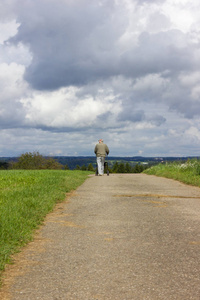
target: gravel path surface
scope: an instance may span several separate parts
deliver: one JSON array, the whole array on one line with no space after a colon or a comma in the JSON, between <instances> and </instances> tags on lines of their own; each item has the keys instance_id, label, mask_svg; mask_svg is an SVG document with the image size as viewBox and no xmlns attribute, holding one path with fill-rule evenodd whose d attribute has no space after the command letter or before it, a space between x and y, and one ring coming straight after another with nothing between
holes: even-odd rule
<instances>
[{"instance_id":1,"label":"gravel path surface","mask_svg":"<svg viewBox=\"0 0 200 300\"><path fill-rule=\"evenodd\" d=\"M95 299L102 300L110 299L117 300L168 300L172 299L181 300L200 300L200 189L182 184L173 180L140 174L123 175L119 174L111 174L110 176L90 177L86 182L67 198L66 202L58 205L53 213L49 214L35 238L21 253L16 256L15 264L8 267L5 273L4 285L0 294L0 300L59 300L91 300Z\"/></svg>"}]
</instances>

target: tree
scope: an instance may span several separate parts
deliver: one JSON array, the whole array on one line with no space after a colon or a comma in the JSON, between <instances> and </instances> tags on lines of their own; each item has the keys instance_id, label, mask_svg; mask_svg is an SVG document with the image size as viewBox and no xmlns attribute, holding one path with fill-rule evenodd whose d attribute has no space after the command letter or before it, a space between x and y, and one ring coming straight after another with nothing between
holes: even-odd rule
<instances>
[{"instance_id":1,"label":"tree","mask_svg":"<svg viewBox=\"0 0 200 300\"><path fill-rule=\"evenodd\" d=\"M118 168L118 172L116 173L125 173L125 168L124 163L120 163Z\"/></svg>"},{"instance_id":2,"label":"tree","mask_svg":"<svg viewBox=\"0 0 200 300\"><path fill-rule=\"evenodd\" d=\"M62 165L52 158L46 158L42 156L39 152L35 152L31 153L32 152L28 152L26 153L21 155L18 159L18 161L13 163L12 165L12 169L30 169L34 170L35 169L62 169Z\"/></svg>"},{"instance_id":3,"label":"tree","mask_svg":"<svg viewBox=\"0 0 200 300\"><path fill-rule=\"evenodd\" d=\"M81 168L82 171L86 171L87 169L85 165L84 164Z\"/></svg>"},{"instance_id":4,"label":"tree","mask_svg":"<svg viewBox=\"0 0 200 300\"><path fill-rule=\"evenodd\" d=\"M119 166L118 162L115 162L112 168L112 172L115 173L119 172L118 171Z\"/></svg>"},{"instance_id":5,"label":"tree","mask_svg":"<svg viewBox=\"0 0 200 300\"><path fill-rule=\"evenodd\" d=\"M91 162L90 164L89 164L87 169L89 170L87 171L92 171L93 173L94 170L94 168Z\"/></svg>"},{"instance_id":6,"label":"tree","mask_svg":"<svg viewBox=\"0 0 200 300\"><path fill-rule=\"evenodd\" d=\"M32 152L26 152L28 153L23 154L19 157L17 162L13 163L12 169L43 169L44 165L44 160L43 156L38 153L40 152L36 152L30 153Z\"/></svg>"},{"instance_id":7,"label":"tree","mask_svg":"<svg viewBox=\"0 0 200 300\"><path fill-rule=\"evenodd\" d=\"M63 167L61 164L54 159L52 158L48 158L50 159L46 159L44 164L44 168L47 169L62 169Z\"/></svg>"},{"instance_id":8,"label":"tree","mask_svg":"<svg viewBox=\"0 0 200 300\"><path fill-rule=\"evenodd\" d=\"M125 166L125 173L131 173L131 167L129 163L127 162Z\"/></svg>"},{"instance_id":9,"label":"tree","mask_svg":"<svg viewBox=\"0 0 200 300\"><path fill-rule=\"evenodd\" d=\"M142 165L136 164L133 169L133 173L139 173L143 172L144 168Z\"/></svg>"},{"instance_id":10,"label":"tree","mask_svg":"<svg viewBox=\"0 0 200 300\"><path fill-rule=\"evenodd\" d=\"M9 163L7 162L0 162L0 168L1 170L5 170L9 168Z\"/></svg>"}]
</instances>

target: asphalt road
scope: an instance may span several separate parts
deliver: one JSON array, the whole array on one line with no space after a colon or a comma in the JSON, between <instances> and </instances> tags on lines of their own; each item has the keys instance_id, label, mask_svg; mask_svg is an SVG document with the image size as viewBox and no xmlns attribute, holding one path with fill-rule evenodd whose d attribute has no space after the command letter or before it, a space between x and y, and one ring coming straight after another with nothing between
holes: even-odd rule
<instances>
[{"instance_id":1,"label":"asphalt road","mask_svg":"<svg viewBox=\"0 0 200 300\"><path fill-rule=\"evenodd\" d=\"M58 205L54 212L48 215L44 224L33 241L15 258L15 265L9 266L5 274L4 286L0 295L0 299L13 300L55 300L60 299L65 300L104 300L108 299L119 300L168 300L173 299L180 300L200 300L200 189L182 184L173 180L140 174L123 175L119 174L99 177L92 176L67 199L65 203Z\"/></svg>"}]
</instances>

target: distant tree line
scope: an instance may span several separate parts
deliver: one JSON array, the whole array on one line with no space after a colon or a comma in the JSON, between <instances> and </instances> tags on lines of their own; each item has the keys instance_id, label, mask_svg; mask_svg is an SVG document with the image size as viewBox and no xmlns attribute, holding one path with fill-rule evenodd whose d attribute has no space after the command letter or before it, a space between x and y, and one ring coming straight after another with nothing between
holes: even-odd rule
<instances>
[{"instance_id":1,"label":"distant tree line","mask_svg":"<svg viewBox=\"0 0 200 300\"><path fill-rule=\"evenodd\" d=\"M37 152L30 152L22 155L26 162L19 161L22 157L4 157L0 158L0 169L24 168L43 169L47 168L52 169L59 168L57 169L82 170L88 170L93 171L96 167L96 156L56 156L46 157L46 156L41 159L41 155ZM150 167L159 163L163 163L175 161L185 161L191 157L167 157L163 158L159 157L142 157L138 156L130 157L114 157L110 156L106 158L108 163L110 172L121 172L130 173L140 172L141 169L145 169ZM30 163L29 156L34 162ZM195 158L200 159L200 156ZM29 162L27 164L26 158ZM118 166L114 164L117 162ZM124 166L121 166L123 162Z\"/></svg>"},{"instance_id":2,"label":"distant tree line","mask_svg":"<svg viewBox=\"0 0 200 300\"><path fill-rule=\"evenodd\" d=\"M8 162L0 161L0 170L5 170L9 168L9 163Z\"/></svg>"},{"instance_id":3,"label":"distant tree line","mask_svg":"<svg viewBox=\"0 0 200 300\"><path fill-rule=\"evenodd\" d=\"M112 167L110 167L108 166L109 173L140 173L142 172L150 166L147 165L139 164L135 164L133 167L129 162L125 163L119 162L121 163L115 162ZM88 166L84 165L80 166L78 164L75 169L75 170L79 170L86 171L86 170L94 172L95 170L96 172L96 165L95 168L91 162Z\"/></svg>"},{"instance_id":4,"label":"distant tree line","mask_svg":"<svg viewBox=\"0 0 200 300\"><path fill-rule=\"evenodd\" d=\"M120 162L122 163L115 162L111 170L109 170L113 173L140 173L144 171L144 170L148 168L148 165L138 164L138 163L133 166L130 163L126 162L128 163L124 163Z\"/></svg>"},{"instance_id":5,"label":"distant tree line","mask_svg":"<svg viewBox=\"0 0 200 300\"><path fill-rule=\"evenodd\" d=\"M14 161L5 162L5 161L0 162L0 169L22 169L26 170L43 169L59 169L68 170L70 169L68 165L68 164L63 165L63 164L59 162L55 159L51 157L46 157L42 156L39 152L28 152L24 154L23 154L18 158ZM108 167L109 173L140 173L144 171L145 169L149 167L149 165L144 165L139 163L132 165L131 163L127 162L125 163L116 161L114 164L108 163ZM96 163L92 162L90 164L88 159L85 161L88 163L80 165L78 164L72 169L75 170L88 171L95 172L96 170Z\"/></svg>"},{"instance_id":6,"label":"distant tree line","mask_svg":"<svg viewBox=\"0 0 200 300\"><path fill-rule=\"evenodd\" d=\"M64 166L67 165L70 170L74 170L78 166L83 167L81 166L88 168L91 162L94 168L96 168L96 156L54 156L55 159ZM157 164L159 161L154 158L133 157L116 157L108 156L106 159L110 168L112 169L114 163L116 162L121 163L122 161L125 165L128 161L131 167L137 164L141 165L145 162L146 165L154 163Z\"/></svg>"}]
</instances>

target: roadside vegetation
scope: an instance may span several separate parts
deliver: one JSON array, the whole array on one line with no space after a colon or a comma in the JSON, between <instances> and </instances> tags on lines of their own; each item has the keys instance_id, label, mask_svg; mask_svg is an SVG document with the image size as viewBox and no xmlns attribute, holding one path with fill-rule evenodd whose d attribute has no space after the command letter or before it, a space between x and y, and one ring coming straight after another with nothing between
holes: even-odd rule
<instances>
[{"instance_id":1,"label":"roadside vegetation","mask_svg":"<svg viewBox=\"0 0 200 300\"><path fill-rule=\"evenodd\" d=\"M54 208L55 204L64 200L67 193L81 185L91 172L74 171L66 170L0 170L0 273L4 270L5 264L11 262L11 255L17 252L23 246L32 239L34 231L42 222L47 214Z\"/></svg>"},{"instance_id":2,"label":"roadside vegetation","mask_svg":"<svg viewBox=\"0 0 200 300\"><path fill-rule=\"evenodd\" d=\"M196 159L188 159L187 161L183 162L177 162L165 163L163 164L161 163L150 168L144 171L145 174L160 176L173 179L178 180L184 183L200 187L200 160Z\"/></svg>"}]
</instances>

